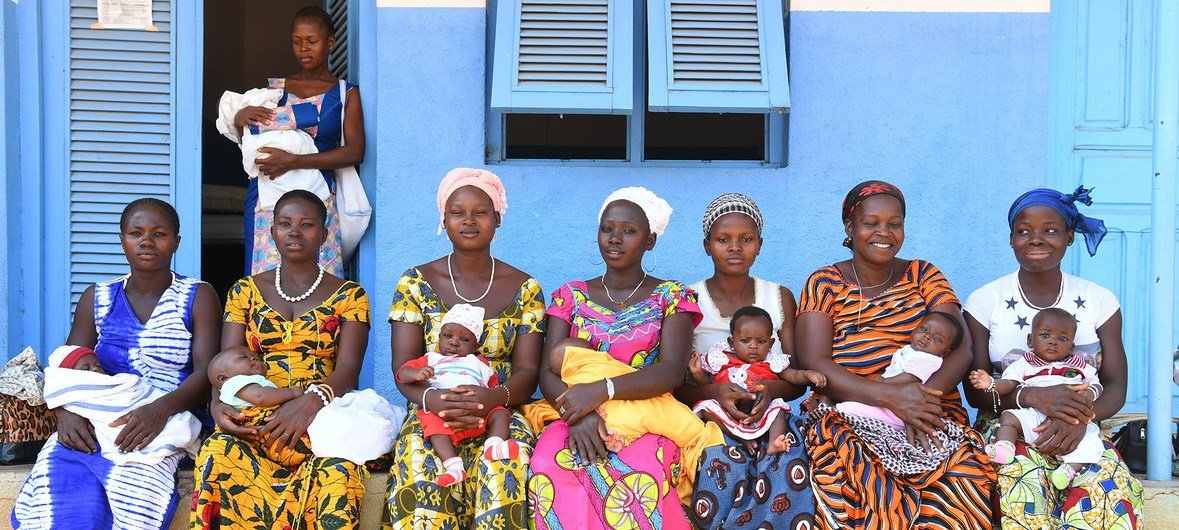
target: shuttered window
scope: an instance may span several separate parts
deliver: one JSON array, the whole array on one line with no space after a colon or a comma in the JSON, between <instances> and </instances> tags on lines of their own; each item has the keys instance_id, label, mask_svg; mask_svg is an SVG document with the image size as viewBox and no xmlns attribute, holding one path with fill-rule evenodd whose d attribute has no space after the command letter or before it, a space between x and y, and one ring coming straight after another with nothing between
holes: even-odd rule
<instances>
[{"instance_id":1,"label":"shuttered window","mask_svg":"<svg viewBox=\"0 0 1179 530\"><path fill-rule=\"evenodd\" d=\"M171 137L173 126L171 95L173 88L171 6L170 0L153 1L153 21L158 31L106 29L91 29L97 21L96 0L70 0L69 69L69 198L70 286L71 304L76 303L82 291L91 284L127 273L128 269L117 234L120 214L126 203L146 195L170 202L173 191Z\"/></svg>"},{"instance_id":2,"label":"shuttered window","mask_svg":"<svg viewBox=\"0 0 1179 530\"><path fill-rule=\"evenodd\" d=\"M497 4L491 101L492 111L520 113L592 113L629 114L633 107L633 0L502 0Z\"/></svg>"},{"instance_id":3,"label":"shuttered window","mask_svg":"<svg viewBox=\"0 0 1179 530\"><path fill-rule=\"evenodd\" d=\"M742 112L748 113L785 112L790 107L785 47L783 5L781 0L649 0L647 7L648 98L650 111L657 112Z\"/></svg>"},{"instance_id":4,"label":"shuttered window","mask_svg":"<svg viewBox=\"0 0 1179 530\"><path fill-rule=\"evenodd\" d=\"M331 17L335 30L336 41L334 47L329 51L328 66L331 73L336 77L342 79L348 79L349 69L349 50L350 41L348 0L324 0L324 9Z\"/></svg>"}]
</instances>

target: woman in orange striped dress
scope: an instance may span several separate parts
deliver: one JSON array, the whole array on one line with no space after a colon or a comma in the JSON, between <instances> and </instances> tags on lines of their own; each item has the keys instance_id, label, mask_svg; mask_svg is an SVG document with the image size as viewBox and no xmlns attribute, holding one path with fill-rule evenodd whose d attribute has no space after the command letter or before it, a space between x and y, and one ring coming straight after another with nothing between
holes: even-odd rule
<instances>
[{"instance_id":1,"label":"woman in orange striped dress","mask_svg":"<svg viewBox=\"0 0 1179 530\"><path fill-rule=\"evenodd\" d=\"M961 321L960 303L946 279L933 264L896 258L904 239L905 200L899 189L885 182L868 181L855 186L844 199L842 215L852 258L820 269L809 277L799 299L795 349L804 367L820 371L829 379L823 394L835 401L857 401L891 409L905 424L904 438L889 440L886 433L852 424L854 420L824 405L812 412L807 438L816 502L816 525L820 528L982 528L990 526L990 498L996 475L983 451L983 440L967 426L967 416L956 388L968 370L971 359L968 340L945 356L943 365L926 383L886 384L875 381L887 367L894 352L905 344L920 319L930 311L942 311ZM897 445L908 445L908 454L924 453L920 467L898 456Z\"/></svg>"}]
</instances>

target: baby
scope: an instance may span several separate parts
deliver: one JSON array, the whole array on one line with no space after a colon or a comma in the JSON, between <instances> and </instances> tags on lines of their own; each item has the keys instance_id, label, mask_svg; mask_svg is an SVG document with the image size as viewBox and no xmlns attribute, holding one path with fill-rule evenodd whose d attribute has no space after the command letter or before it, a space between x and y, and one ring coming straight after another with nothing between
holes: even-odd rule
<instances>
[{"instance_id":1,"label":"baby","mask_svg":"<svg viewBox=\"0 0 1179 530\"><path fill-rule=\"evenodd\" d=\"M179 452L187 452L195 457L201 424L191 412L180 412L169 417L162 431L144 448L121 453L114 441L124 427L111 425L128 412L167 395L164 391L144 382L140 376L130 373L108 375L103 369L96 353L92 349L75 346L61 346L50 355L45 373L44 395L48 408L63 408L92 422L100 450L107 458L117 464L129 464L134 463L155 464Z\"/></svg>"},{"instance_id":2,"label":"baby","mask_svg":"<svg viewBox=\"0 0 1179 530\"><path fill-rule=\"evenodd\" d=\"M431 389L448 390L461 385L479 386L489 388L499 384L497 376L485 358L476 353L483 333L484 308L465 304L457 304L444 314L439 331L438 352L428 352L423 356L405 363L394 375L399 382L417 382L428 381ZM483 445L483 459L488 461L518 458L519 445L509 437L510 413L504 406L496 406L486 415L486 427L457 432L445 426L445 421L426 409L423 398L423 404L417 415L424 433L443 462L444 473L437 478L437 484L443 488L464 480L466 475L462 460L457 454L456 443L485 433L489 434Z\"/></svg>"},{"instance_id":3,"label":"baby","mask_svg":"<svg viewBox=\"0 0 1179 530\"><path fill-rule=\"evenodd\" d=\"M248 414L248 425L259 426L265 423L265 419L280 405L303 395L304 391L299 388L279 388L266 378L266 367L257 354L244 346L233 346L217 354L209 363L208 376L213 386L219 390L220 401ZM289 467L298 466L312 453L305 433L291 450L280 441L276 441L269 447L262 448L270 459Z\"/></svg>"},{"instance_id":4,"label":"baby","mask_svg":"<svg viewBox=\"0 0 1179 530\"><path fill-rule=\"evenodd\" d=\"M689 370L697 385L703 386L714 383L734 383L757 395L757 399L737 404L743 413L751 411L765 397L755 389L759 381L779 378L795 385L823 387L827 384L825 375L813 370L800 370L789 368L790 358L786 354L770 355L775 339L772 319L768 312L754 305L738 309L731 318L727 352L724 343L719 343L703 355L693 356L689 363ZM785 436L787 428L785 413L790 413L790 407L781 399L772 400L759 420L736 420L715 399L699 402L693 410L706 420L719 424L729 436L743 440L745 449L751 454L756 453L761 437L768 434L766 454L776 454L790 449L790 443Z\"/></svg>"},{"instance_id":5,"label":"baby","mask_svg":"<svg viewBox=\"0 0 1179 530\"><path fill-rule=\"evenodd\" d=\"M1082 357L1072 354L1077 326L1074 317L1060 308L1048 308L1037 313L1032 322L1032 330L1028 337L1028 345L1031 350L1013 362L1004 370L1000 379L995 379L986 370L973 370L969 378L974 388L994 392L1006 400L1023 385L1034 387L1086 384L1099 388L1096 369L1086 363ZM1014 442L1021 432L1026 444L1035 444L1039 434L1034 429L1045 421L1046 416L1034 408L1018 408L1003 411L999 426L994 435L995 441L986 447L986 452L996 464L1007 465L1014 459L1015 450ZM1061 457L1062 463L1051 475L1051 480L1056 489L1067 489L1084 465L1098 462L1104 450L1096 421L1087 425L1085 434L1074 451Z\"/></svg>"},{"instance_id":6,"label":"baby","mask_svg":"<svg viewBox=\"0 0 1179 530\"><path fill-rule=\"evenodd\" d=\"M954 317L945 313L934 311L926 314L918 324L910 336L910 344L899 349L894 353L890 363L878 381L893 384L904 384L914 382L925 383L941 366L945 355L959 346L963 340L964 332L962 324ZM860 402L848 401L836 405L837 410L846 414L877 419L897 429L904 429L904 422L887 408L868 405Z\"/></svg>"}]
</instances>

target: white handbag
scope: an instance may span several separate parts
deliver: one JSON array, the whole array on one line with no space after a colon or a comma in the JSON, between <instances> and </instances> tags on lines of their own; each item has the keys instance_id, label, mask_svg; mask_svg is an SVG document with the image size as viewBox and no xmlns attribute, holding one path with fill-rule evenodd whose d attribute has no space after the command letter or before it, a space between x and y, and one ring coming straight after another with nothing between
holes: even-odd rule
<instances>
[{"instance_id":1,"label":"white handbag","mask_svg":"<svg viewBox=\"0 0 1179 530\"><path fill-rule=\"evenodd\" d=\"M371 220L372 208L355 166L349 166L335 170L336 192L336 199L340 228L342 256L344 261L349 260L354 253ZM340 79L341 121L341 146L345 146L344 127L344 120L346 105L346 82Z\"/></svg>"}]
</instances>

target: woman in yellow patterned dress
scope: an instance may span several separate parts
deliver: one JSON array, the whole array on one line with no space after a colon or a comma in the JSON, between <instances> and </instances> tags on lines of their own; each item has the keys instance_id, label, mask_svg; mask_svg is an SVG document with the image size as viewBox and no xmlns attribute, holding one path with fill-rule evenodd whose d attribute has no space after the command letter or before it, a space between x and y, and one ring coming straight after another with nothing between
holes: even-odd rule
<instances>
[{"instance_id":1,"label":"woman in yellow patterned dress","mask_svg":"<svg viewBox=\"0 0 1179 530\"><path fill-rule=\"evenodd\" d=\"M267 367L266 377L280 387L306 388L314 384L326 384L338 397L355 388L367 343L370 310L366 292L357 284L324 272L317 263L318 250L326 235L324 204L310 191L289 191L276 203L272 233L282 260L278 268L242 279L231 288L226 305L221 348L246 345L261 356ZM315 393L309 392L280 406L262 427L242 427L245 416L213 396L211 410L219 429L203 443L197 462L191 527L204 529L227 528L356 528L359 523L360 505L364 492L365 469L344 459L310 457L297 467L284 467L256 449L261 441L266 447L278 444L293 448L325 402Z\"/></svg>"},{"instance_id":2,"label":"woman in yellow patterned dress","mask_svg":"<svg viewBox=\"0 0 1179 530\"><path fill-rule=\"evenodd\" d=\"M459 168L450 173L441 183L437 200L443 228L453 245L452 254L408 270L398 281L389 318L392 325L392 367L394 372L406 362L436 349L441 319L450 306L464 302L484 308L488 317L484 323L485 335L479 351L488 361L503 384L490 388L460 386L448 391L429 391L426 383L398 383L398 388L406 398L411 411L398 437L388 483L388 501L382 527L397 529L518 529L527 527L526 473L535 439L523 416L513 410L509 434L520 446L518 459L488 461L481 458L483 437L470 438L457 446L468 478L450 487L438 487L434 481L445 470L424 436L415 412L423 408L437 414L457 431L478 426L493 407L503 405L513 408L527 402L536 387L543 331L545 305L539 283L528 275L490 256L490 246L507 202L502 185L496 175L483 170Z\"/></svg>"}]
</instances>

